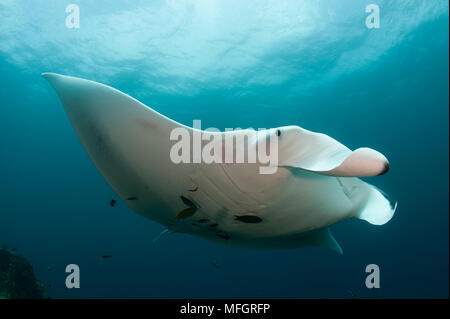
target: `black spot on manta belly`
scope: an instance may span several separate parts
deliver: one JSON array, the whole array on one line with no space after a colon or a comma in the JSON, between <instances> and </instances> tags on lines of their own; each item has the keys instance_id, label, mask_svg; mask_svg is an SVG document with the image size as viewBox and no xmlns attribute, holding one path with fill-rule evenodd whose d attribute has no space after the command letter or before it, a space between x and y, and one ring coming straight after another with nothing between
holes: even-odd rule
<instances>
[{"instance_id":1,"label":"black spot on manta belly","mask_svg":"<svg viewBox=\"0 0 450 319\"><path fill-rule=\"evenodd\" d=\"M246 223L259 223L263 221L262 218L259 217L254 215L236 215L234 218L235 220L240 221Z\"/></svg>"}]
</instances>

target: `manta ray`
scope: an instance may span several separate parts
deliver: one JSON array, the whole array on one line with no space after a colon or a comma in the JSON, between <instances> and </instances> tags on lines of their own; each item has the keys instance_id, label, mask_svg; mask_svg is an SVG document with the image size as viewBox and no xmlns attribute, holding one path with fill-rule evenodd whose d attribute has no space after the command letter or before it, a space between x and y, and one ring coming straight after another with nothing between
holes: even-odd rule
<instances>
[{"instance_id":1,"label":"manta ray","mask_svg":"<svg viewBox=\"0 0 450 319\"><path fill-rule=\"evenodd\" d=\"M278 159L275 173L262 175L259 170L261 163L174 163L169 155L174 142L169 138L172 131L180 127L195 135L197 130L172 120L129 96L111 87L89 80L51 73L42 73L56 91L81 142L93 162L102 175L119 196L135 212L166 227L167 231L194 235L230 246L260 249L283 249L310 246L326 247L342 254L342 249L328 229L332 225L350 218L358 218L375 225L383 225L391 219L398 204L380 190L358 178L381 175L388 171L389 163L385 156L370 148L359 148L353 151L327 135L306 130L298 126L287 126L265 130L263 139L260 131L249 135L247 130L214 133L226 139L229 134L247 134L246 148L256 147L267 140L267 135L277 140Z\"/></svg>"}]
</instances>

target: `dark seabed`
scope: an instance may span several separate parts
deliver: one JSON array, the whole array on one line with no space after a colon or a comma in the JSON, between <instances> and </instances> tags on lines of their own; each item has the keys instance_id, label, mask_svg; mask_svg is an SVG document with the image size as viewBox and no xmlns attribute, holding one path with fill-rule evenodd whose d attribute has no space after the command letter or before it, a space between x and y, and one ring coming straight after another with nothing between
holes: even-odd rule
<instances>
[{"instance_id":1,"label":"dark seabed","mask_svg":"<svg viewBox=\"0 0 450 319\"><path fill-rule=\"evenodd\" d=\"M81 29L66 29L66 1L5 1L0 2L0 150L0 244L15 248L33 264L36 277L45 284L48 294L54 298L93 297L195 297L352 298L352 292L360 298L447 298L449 294L449 32L448 1L376 1L380 8L381 25L380 29L366 29L365 2L349 1L197 1L114 1L114 5L101 1L79 0ZM365 146L378 150L387 156L391 165L389 174L365 179L398 200L397 212L389 223L378 227L354 218L330 227L344 251L343 257L327 249L311 248L280 251L264 251L230 248L187 235L173 234L152 242L164 227L136 214L121 201L95 168L80 143L55 92L39 74L48 71L76 76L105 83L134 97L174 120L190 126L193 119L202 119L202 127L271 127L295 125L330 135L352 149ZM374 263L380 266L382 288L369 290L365 285L365 266ZM74 263L81 268L81 289L65 288L65 266ZM110 204L111 198L117 200L113 208Z\"/></svg>"}]
</instances>

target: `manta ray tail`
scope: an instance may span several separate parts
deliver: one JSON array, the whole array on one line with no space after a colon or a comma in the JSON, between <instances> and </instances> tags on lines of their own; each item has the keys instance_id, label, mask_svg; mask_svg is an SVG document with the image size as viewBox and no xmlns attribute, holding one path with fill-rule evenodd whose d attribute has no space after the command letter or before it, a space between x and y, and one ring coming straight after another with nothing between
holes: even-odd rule
<instances>
[{"instance_id":1,"label":"manta ray tail","mask_svg":"<svg viewBox=\"0 0 450 319\"><path fill-rule=\"evenodd\" d=\"M153 239L153 243L155 243L164 235L170 233L169 229L165 229L160 233Z\"/></svg>"}]
</instances>

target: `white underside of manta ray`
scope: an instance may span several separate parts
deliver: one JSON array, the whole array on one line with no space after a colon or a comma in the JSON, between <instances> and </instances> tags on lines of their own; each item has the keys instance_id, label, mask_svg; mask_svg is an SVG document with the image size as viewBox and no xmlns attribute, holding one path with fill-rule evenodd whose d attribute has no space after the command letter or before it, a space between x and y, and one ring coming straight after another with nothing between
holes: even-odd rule
<instances>
[{"instance_id":1,"label":"white underside of manta ray","mask_svg":"<svg viewBox=\"0 0 450 319\"><path fill-rule=\"evenodd\" d=\"M120 91L92 81L50 73L42 74L55 89L79 138L91 159L106 180L131 209L148 218L166 226L169 232L187 233L232 246L268 249L279 249L309 246L324 246L342 253L342 249L329 232L329 226L343 220L355 217L376 225L383 225L392 218L397 204L379 190L356 177L381 175L390 168L387 159L377 151L367 148L362 148L352 151L327 135L311 132L296 126L291 126L268 130L266 134L278 134L278 168L274 174L259 174L259 163L226 164L222 163L174 164L169 156L173 142L169 137L172 130L179 127L187 128L192 135L193 130L162 115ZM187 218L176 220L180 213L187 210L192 213ZM249 147L259 142L249 140ZM228 132L221 133L225 138Z\"/></svg>"}]
</instances>

